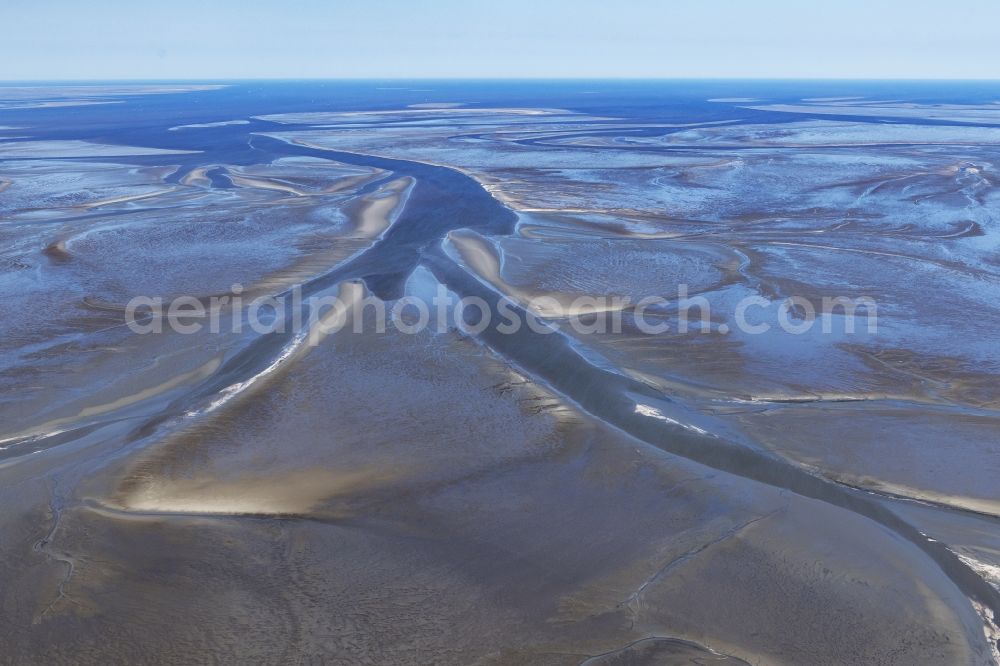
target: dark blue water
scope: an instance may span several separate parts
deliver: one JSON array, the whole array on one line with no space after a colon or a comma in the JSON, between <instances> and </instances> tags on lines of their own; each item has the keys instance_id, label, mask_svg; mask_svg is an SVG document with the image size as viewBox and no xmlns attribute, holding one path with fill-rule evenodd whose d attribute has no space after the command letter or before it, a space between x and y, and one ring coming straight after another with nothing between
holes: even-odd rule
<instances>
[{"instance_id":1,"label":"dark blue water","mask_svg":"<svg viewBox=\"0 0 1000 666\"><path fill-rule=\"evenodd\" d=\"M336 81L226 82L228 87L218 90L170 94L117 96L118 104L40 109L0 109L0 124L29 126L44 138L84 138L125 143L178 124L216 122L256 115L293 112L401 109L412 104L459 102L474 107L556 107L580 112L653 122L702 122L738 119L745 122L783 122L807 116L744 109L740 103L707 102L719 98L756 98L772 103L793 103L809 97L845 97L854 96L928 104L943 103L983 104L1000 100L1000 82L842 81L600 81L426 81ZM220 130L245 133L253 129L249 125L160 137L174 146L210 147Z\"/></svg>"}]
</instances>

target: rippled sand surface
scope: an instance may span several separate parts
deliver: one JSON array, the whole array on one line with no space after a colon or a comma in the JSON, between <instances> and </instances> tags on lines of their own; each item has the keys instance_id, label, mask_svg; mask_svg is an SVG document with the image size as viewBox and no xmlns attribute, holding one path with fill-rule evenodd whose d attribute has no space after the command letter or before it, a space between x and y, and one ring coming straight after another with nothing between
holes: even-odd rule
<instances>
[{"instance_id":1,"label":"rippled sand surface","mask_svg":"<svg viewBox=\"0 0 1000 666\"><path fill-rule=\"evenodd\" d=\"M443 84L431 92L346 85L337 96L317 84L0 89L0 532L0 662L14 664L205 663L444 664L988 664L1000 661L1000 343L999 163L1000 108L970 90L916 89L900 101L843 84L798 91L646 84L583 95L569 83L550 89ZM774 303L790 298L868 297L877 303L877 329L860 316L852 333L842 314L799 335L757 310L768 331L754 334L735 325L733 310L750 296ZM446 327L412 332L379 325L378 315L444 292L539 322L509 335L494 324L478 330L448 301ZM126 324L126 306L135 296L190 297L217 313L221 330L138 334ZM370 305L294 330L236 329L252 299L295 295ZM712 308L683 331L678 286ZM661 296L647 313L664 331L645 332L635 303ZM596 324L613 314L622 326L610 331Z\"/></svg>"}]
</instances>

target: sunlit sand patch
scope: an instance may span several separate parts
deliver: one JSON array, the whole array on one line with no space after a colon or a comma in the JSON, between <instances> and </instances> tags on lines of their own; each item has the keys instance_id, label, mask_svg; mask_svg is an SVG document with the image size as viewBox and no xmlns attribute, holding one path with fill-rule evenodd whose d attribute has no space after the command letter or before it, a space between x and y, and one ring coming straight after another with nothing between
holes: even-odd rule
<instances>
[{"instance_id":1,"label":"sunlit sand patch","mask_svg":"<svg viewBox=\"0 0 1000 666\"><path fill-rule=\"evenodd\" d=\"M209 187L211 184L211 179L205 174L216 166L210 164L209 166L197 167L186 173L179 181L184 186Z\"/></svg>"},{"instance_id":2,"label":"sunlit sand patch","mask_svg":"<svg viewBox=\"0 0 1000 666\"><path fill-rule=\"evenodd\" d=\"M349 200L343 209L346 218L344 227L339 227L334 231L317 233L303 239L296 245L302 253L300 257L286 267L276 270L249 287L246 293L267 294L283 291L298 282L327 271L363 251L390 228L406 204L414 180L408 177L402 177L381 185L379 189L362 197ZM352 187L363 184L371 179L371 175L346 177Z\"/></svg>"},{"instance_id":3,"label":"sunlit sand patch","mask_svg":"<svg viewBox=\"0 0 1000 666\"><path fill-rule=\"evenodd\" d=\"M952 507L976 513L1000 518L1000 499L981 498L935 492L936 491L886 481L865 476L859 478L855 475L827 474L842 481L846 484L900 498L921 500L944 506Z\"/></svg>"},{"instance_id":4,"label":"sunlit sand patch","mask_svg":"<svg viewBox=\"0 0 1000 666\"><path fill-rule=\"evenodd\" d=\"M319 315L316 323L311 326L301 348L288 360L293 361L305 354L318 345L333 332L340 330L343 326L352 321L353 314L357 305L371 294L361 282L344 282L338 287L335 305Z\"/></svg>"},{"instance_id":5,"label":"sunlit sand patch","mask_svg":"<svg viewBox=\"0 0 1000 666\"><path fill-rule=\"evenodd\" d=\"M270 179L237 175L230 170L229 177L234 185L245 187L283 192L297 196L305 196L308 194L301 189L289 184L276 179Z\"/></svg>"},{"instance_id":6,"label":"sunlit sand patch","mask_svg":"<svg viewBox=\"0 0 1000 666\"><path fill-rule=\"evenodd\" d=\"M339 470L319 468L260 475L247 474L244 478L229 480L195 475L191 477L156 480L152 479L109 503L131 512L200 515L293 515L310 513L322 502L384 486L400 475L399 471L381 465L368 469Z\"/></svg>"},{"instance_id":7,"label":"sunlit sand patch","mask_svg":"<svg viewBox=\"0 0 1000 666\"><path fill-rule=\"evenodd\" d=\"M236 120L224 121L205 123L200 123L176 126L168 128L171 131L176 131L190 129L212 128L236 125L245 125L251 122L247 120L240 119Z\"/></svg>"},{"instance_id":8,"label":"sunlit sand patch","mask_svg":"<svg viewBox=\"0 0 1000 666\"><path fill-rule=\"evenodd\" d=\"M405 204L407 196L415 182L414 178L405 177L394 180L382 186L376 193L366 196L356 214L355 232L364 238L376 238L388 229L394 218Z\"/></svg>"},{"instance_id":9,"label":"sunlit sand patch","mask_svg":"<svg viewBox=\"0 0 1000 666\"><path fill-rule=\"evenodd\" d=\"M521 237L542 240L546 238L584 238L588 237L632 239L639 240L665 240L681 238L692 234L683 231L671 230L655 230L654 226L633 211L629 212L586 209L574 211L564 209L520 208L519 212L550 214L558 215L569 214L565 224L555 224L550 222L546 224L523 223L518 226L518 233ZM601 222L584 219L604 215L609 221ZM579 216L571 215L576 212Z\"/></svg>"}]
</instances>

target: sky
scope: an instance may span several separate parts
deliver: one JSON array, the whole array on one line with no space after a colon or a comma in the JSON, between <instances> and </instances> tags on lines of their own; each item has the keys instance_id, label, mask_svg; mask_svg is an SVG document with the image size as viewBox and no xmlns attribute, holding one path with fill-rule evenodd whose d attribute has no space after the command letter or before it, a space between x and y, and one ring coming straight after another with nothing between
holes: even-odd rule
<instances>
[{"instance_id":1,"label":"sky","mask_svg":"<svg viewBox=\"0 0 1000 666\"><path fill-rule=\"evenodd\" d=\"M477 0L282 1L184 0L0 0L0 80L308 78L885 78L1000 79L1000 0L837 0L511 0L488 2Z\"/></svg>"}]
</instances>

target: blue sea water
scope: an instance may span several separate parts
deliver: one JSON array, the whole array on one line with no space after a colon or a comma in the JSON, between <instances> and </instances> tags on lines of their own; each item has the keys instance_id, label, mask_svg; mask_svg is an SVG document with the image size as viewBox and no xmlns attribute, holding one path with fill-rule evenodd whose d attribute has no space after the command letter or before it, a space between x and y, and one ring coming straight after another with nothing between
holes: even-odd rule
<instances>
[{"instance_id":1,"label":"blue sea water","mask_svg":"<svg viewBox=\"0 0 1000 666\"><path fill-rule=\"evenodd\" d=\"M751 99L771 104L796 103L804 99L861 97L869 99L922 104L990 104L1000 101L1000 82L879 81L569 80L485 81L460 80L366 81L242 81L222 82L226 87L214 90L150 95L114 96L114 104L23 109L0 109L0 125L30 126L33 138L73 138L125 142L157 136L159 145L191 143L193 136L159 135L158 131L177 124L221 122L239 117L290 112L387 110L428 103L459 103L474 107L552 107L590 114L661 123L706 122L724 120L759 123L779 123L811 116L749 109L746 102L708 100ZM58 86L82 84L47 82L43 84L0 83L0 89L30 85ZM254 126L233 126L226 132L248 133ZM87 86L121 85L121 81L83 83ZM146 85L175 84L186 82L135 82ZM936 124L943 121L907 119L911 122ZM816 117L830 119L839 117L824 114Z\"/></svg>"}]
</instances>

